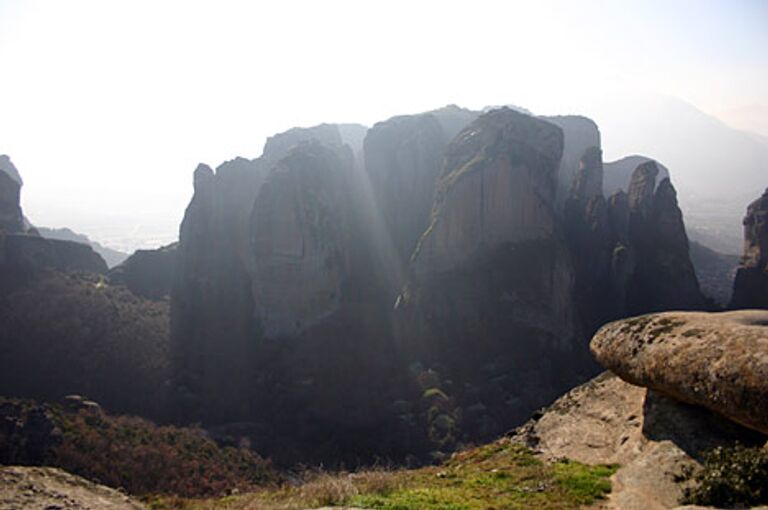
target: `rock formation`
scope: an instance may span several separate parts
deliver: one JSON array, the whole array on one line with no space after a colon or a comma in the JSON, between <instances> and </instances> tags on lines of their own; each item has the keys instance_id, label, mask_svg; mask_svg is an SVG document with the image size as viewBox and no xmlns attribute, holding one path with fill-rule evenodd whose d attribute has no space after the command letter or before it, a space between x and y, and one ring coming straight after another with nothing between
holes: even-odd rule
<instances>
[{"instance_id":1,"label":"rock formation","mask_svg":"<svg viewBox=\"0 0 768 510\"><path fill-rule=\"evenodd\" d=\"M167 246L152 250L138 250L119 265L109 271L110 282L115 285L123 285L136 295L155 300L167 298L170 296L176 264L177 248L177 242Z\"/></svg>"},{"instance_id":2,"label":"rock formation","mask_svg":"<svg viewBox=\"0 0 768 510\"><path fill-rule=\"evenodd\" d=\"M580 312L588 333L594 332L602 324L623 316L672 309L703 309L707 303L699 288L698 281L690 259L689 246L681 212L677 203L675 190L668 178L657 185L658 165L650 160L636 167L626 193L621 189L605 200L601 191L603 168L598 148L590 148L585 152L564 207L563 224L576 267L575 291Z\"/></svg>"},{"instance_id":3,"label":"rock formation","mask_svg":"<svg viewBox=\"0 0 768 510\"><path fill-rule=\"evenodd\" d=\"M768 330L768 312L744 311L715 314L672 312L638 317L612 323L604 327L596 334L591 343L591 350L599 362L628 382L649 388L681 401L705 407L746 427L768 434Z\"/></svg>"},{"instance_id":4,"label":"rock formation","mask_svg":"<svg viewBox=\"0 0 768 510\"><path fill-rule=\"evenodd\" d=\"M22 182L18 172L8 156L4 155L0 155L0 232L13 233L18 233L24 231L24 224L23 215L20 206L20 191Z\"/></svg>"},{"instance_id":5,"label":"rock formation","mask_svg":"<svg viewBox=\"0 0 768 510\"><path fill-rule=\"evenodd\" d=\"M379 265L386 273L383 277L389 281L390 294L394 297L404 283L408 261L419 238L427 226L437 179L441 171L444 152L449 140L445 133L438 116L430 114L395 117L376 124L369 130L364 143L365 168L370 184L370 199L375 203L369 222L374 233L374 251L377 255Z\"/></svg>"},{"instance_id":6,"label":"rock formation","mask_svg":"<svg viewBox=\"0 0 768 510\"><path fill-rule=\"evenodd\" d=\"M455 138L446 151L445 165L438 181L431 219L412 256L412 277L397 303L400 327L399 345L412 358L428 366L443 366L455 389L455 399L465 408L484 409L467 415L466 429L486 430L491 435L501 424L510 423L557 394L565 380L582 370L574 340L577 328L572 296L573 274L566 245L557 233L555 203L558 167L563 148L563 132L553 124L506 108L482 115ZM573 363L567 368L557 364L569 355Z\"/></svg>"},{"instance_id":7,"label":"rock formation","mask_svg":"<svg viewBox=\"0 0 768 510\"><path fill-rule=\"evenodd\" d=\"M255 200L250 229L251 255L252 259L251 282L256 321L265 338L297 335L312 325L339 310L344 285L349 277L349 229L347 225L351 211L347 210L349 190L345 189L354 171L351 153L342 155L316 141L299 146L282 158L262 186Z\"/></svg>"},{"instance_id":8,"label":"rock formation","mask_svg":"<svg viewBox=\"0 0 768 510\"><path fill-rule=\"evenodd\" d=\"M604 198L599 131L591 120L578 117L541 118L504 108L481 114L448 106L425 114L395 117L368 129L359 154L360 127L327 125L291 130L268 140L263 156L255 160L238 159L215 170L203 165L195 172L195 192L182 224L171 301L175 404L179 421L202 421L221 437L248 436L265 454L293 458L295 451L334 452L337 457L362 451L393 456L450 449L459 442L489 438L525 418L529 412L597 372L587 347L587 337L602 324L636 310L649 311L664 307L695 308L703 303L688 256L687 239L671 183L657 184L654 163L639 168L628 191ZM362 446L362 437L378 437L378 443ZM334 434L330 443L320 438L325 432Z\"/></svg>"},{"instance_id":9,"label":"rock formation","mask_svg":"<svg viewBox=\"0 0 768 510\"><path fill-rule=\"evenodd\" d=\"M743 222L744 226L744 253L735 280L731 308L768 308L768 189L761 197L750 204Z\"/></svg>"},{"instance_id":10,"label":"rock formation","mask_svg":"<svg viewBox=\"0 0 768 510\"><path fill-rule=\"evenodd\" d=\"M637 167L652 160L651 158L639 155L631 155L615 161L604 163L604 170L603 191L606 196L610 196L619 191L627 192L631 182L633 173ZM670 177L669 169L657 162L656 164L659 171L657 178L659 182Z\"/></svg>"}]
</instances>

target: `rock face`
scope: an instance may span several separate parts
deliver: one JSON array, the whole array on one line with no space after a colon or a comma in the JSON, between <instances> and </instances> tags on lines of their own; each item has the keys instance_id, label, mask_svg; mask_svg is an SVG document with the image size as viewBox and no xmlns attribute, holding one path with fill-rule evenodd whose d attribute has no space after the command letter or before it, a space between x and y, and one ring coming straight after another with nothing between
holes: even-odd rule
<instances>
[{"instance_id":1,"label":"rock face","mask_svg":"<svg viewBox=\"0 0 768 510\"><path fill-rule=\"evenodd\" d=\"M748 207L747 214L744 220L744 253L735 280L731 308L768 308L768 188L765 193Z\"/></svg>"},{"instance_id":2,"label":"rock face","mask_svg":"<svg viewBox=\"0 0 768 510\"><path fill-rule=\"evenodd\" d=\"M584 384L571 390L527 423L510 434L515 441L525 444L549 459L567 458L590 464L621 464L612 479L613 489L606 503L599 508L622 510L658 510L678 507L683 488L674 478L687 466L696 466L701 452L720 446L730 446L737 442L747 445L759 445L765 442L766 437L736 424L704 409L682 403L650 390L629 384L613 374L607 372Z\"/></svg>"},{"instance_id":3,"label":"rock face","mask_svg":"<svg viewBox=\"0 0 768 510\"><path fill-rule=\"evenodd\" d=\"M225 414L235 421L241 421L243 417L241 390L249 385L249 368L252 364L253 339L256 334L253 312L253 300L248 269L250 264L248 232L254 197L261 186L266 171L261 161L238 158L218 167L216 173L206 165L199 165L194 173L194 194L182 221L171 298L171 343L175 366L176 414L208 420Z\"/></svg>"},{"instance_id":4,"label":"rock face","mask_svg":"<svg viewBox=\"0 0 768 510\"><path fill-rule=\"evenodd\" d=\"M386 271L392 295L396 295L404 283L407 265L419 238L429 223L429 217L437 179L442 169L444 152L449 141L438 116L431 114L396 117L376 124L369 130L364 143L365 167L368 176L374 208L370 222L374 232L374 252L378 254L378 264ZM449 128L455 127L449 121Z\"/></svg>"},{"instance_id":5,"label":"rock face","mask_svg":"<svg viewBox=\"0 0 768 510\"><path fill-rule=\"evenodd\" d=\"M353 175L353 162L351 153L341 154L319 143L309 143L300 146L286 155L269 175L256 197L250 229L252 262L251 281L256 320L265 338L296 335L317 322L339 310L343 288L349 276L349 253L345 252L349 245L348 210L349 190L345 189Z\"/></svg>"},{"instance_id":6,"label":"rock face","mask_svg":"<svg viewBox=\"0 0 768 510\"><path fill-rule=\"evenodd\" d=\"M12 510L24 508L30 510L49 510L53 509L68 510L145 510L144 506L118 491L89 481L56 468L38 467L5 466L0 468L0 510Z\"/></svg>"},{"instance_id":7,"label":"rock face","mask_svg":"<svg viewBox=\"0 0 768 510\"><path fill-rule=\"evenodd\" d=\"M681 401L705 407L730 419L764 434L768 434L768 337L768 313L756 311L746 311L714 314L673 312L639 317L611 323L600 330L590 344L592 352L600 363L630 383L650 388Z\"/></svg>"},{"instance_id":8,"label":"rock face","mask_svg":"<svg viewBox=\"0 0 768 510\"><path fill-rule=\"evenodd\" d=\"M123 285L136 295L155 300L164 299L170 296L176 266L177 242L171 245L152 250L138 250L119 265L109 271L110 282L115 285Z\"/></svg>"},{"instance_id":9,"label":"rock face","mask_svg":"<svg viewBox=\"0 0 768 510\"><path fill-rule=\"evenodd\" d=\"M17 233L24 231L24 221L22 212L19 205L20 201L20 191L22 182L18 172L8 156L4 155L0 155L0 232Z\"/></svg>"}]
</instances>

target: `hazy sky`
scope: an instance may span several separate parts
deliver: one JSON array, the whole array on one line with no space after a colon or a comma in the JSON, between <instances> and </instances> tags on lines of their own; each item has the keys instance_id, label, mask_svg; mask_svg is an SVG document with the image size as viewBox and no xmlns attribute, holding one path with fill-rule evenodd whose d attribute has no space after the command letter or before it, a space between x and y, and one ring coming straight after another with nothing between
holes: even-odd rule
<instances>
[{"instance_id":1,"label":"hazy sky","mask_svg":"<svg viewBox=\"0 0 768 510\"><path fill-rule=\"evenodd\" d=\"M451 103L476 108L489 104L515 103L539 113L585 113L585 99L628 87L677 96L710 113L737 111L756 105L768 105L768 0L527 1L289 1L219 1L0 0L0 153L9 153L25 180L23 207L35 224L69 227L115 244L132 237L158 242L172 239L191 193L191 172L200 160L215 166L236 156L257 157L267 136L296 125L308 126L322 122L375 122L396 114L422 111Z\"/></svg>"}]
</instances>

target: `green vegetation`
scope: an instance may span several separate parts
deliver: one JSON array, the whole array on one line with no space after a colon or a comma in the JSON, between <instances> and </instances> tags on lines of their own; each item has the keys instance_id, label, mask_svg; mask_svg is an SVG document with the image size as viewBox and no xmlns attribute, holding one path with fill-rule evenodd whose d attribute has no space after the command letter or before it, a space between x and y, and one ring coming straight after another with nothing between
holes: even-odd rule
<instances>
[{"instance_id":1,"label":"green vegetation","mask_svg":"<svg viewBox=\"0 0 768 510\"><path fill-rule=\"evenodd\" d=\"M0 398L0 409L8 425L0 430L0 463L42 465L57 467L95 482L116 488L121 488L134 495L169 494L187 497L220 496L236 491L254 490L280 481L269 463L247 448L221 448L200 429L156 425L142 418L107 415L94 404L76 412L57 405L40 405L28 400L12 400Z\"/></svg>"},{"instance_id":2,"label":"green vegetation","mask_svg":"<svg viewBox=\"0 0 768 510\"><path fill-rule=\"evenodd\" d=\"M256 493L215 500L202 500L156 499L150 502L155 510L183 509L188 510L242 510L253 508L268 510L295 510L328 506L350 506L379 510L444 510L571 509L591 504L605 497L611 488L608 478L616 471L616 466L590 466L565 460L551 463L540 460L529 450L505 438L492 444L454 454L450 460L441 465L412 470L378 470L352 474L317 475L296 487L269 489Z\"/></svg>"},{"instance_id":3,"label":"green vegetation","mask_svg":"<svg viewBox=\"0 0 768 510\"><path fill-rule=\"evenodd\" d=\"M683 481L692 481L695 485L685 490L683 504L710 505L720 507L747 507L768 503L768 447L746 447L738 445L729 448L717 447L704 455L701 469L696 471L688 470L681 477Z\"/></svg>"}]
</instances>

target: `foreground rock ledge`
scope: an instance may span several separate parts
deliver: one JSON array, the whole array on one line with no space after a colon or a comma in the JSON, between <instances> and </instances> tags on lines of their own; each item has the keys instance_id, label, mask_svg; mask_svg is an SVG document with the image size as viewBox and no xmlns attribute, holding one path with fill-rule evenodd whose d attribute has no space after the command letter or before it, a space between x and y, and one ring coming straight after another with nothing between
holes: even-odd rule
<instances>
[{"instance_id":1,"label":"foreground rock ledge","mask_svg":"<svg viewBox=\"0 0 768 510\"><path fill-rule=\"evenodd\" d=\"M748 311L709 313L674 312L647 315L611 323L605 326L595 335L590 345L593 354L602 365L630 383L652 389L681 401L702 406L763 434L768 434L768 311Z\"/></svg>"},{"instance_id":2,"label":"foreground rock ledge","mask_svg":"<svg viewBox=\"0 0 768 510\"><path fill-rule=\"evenodd\" d=\"M144 506L118 491L89 481L56 468L11 466L9 467L0 467L0 510L16 510L21 509L38 510L147 510Z\"/></svg>"}]
</instances>

